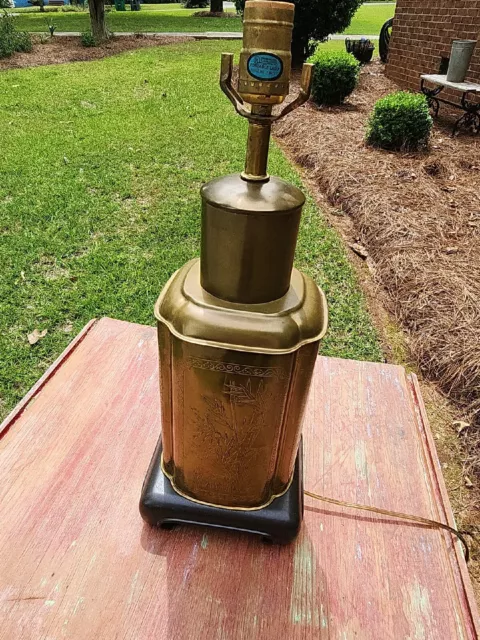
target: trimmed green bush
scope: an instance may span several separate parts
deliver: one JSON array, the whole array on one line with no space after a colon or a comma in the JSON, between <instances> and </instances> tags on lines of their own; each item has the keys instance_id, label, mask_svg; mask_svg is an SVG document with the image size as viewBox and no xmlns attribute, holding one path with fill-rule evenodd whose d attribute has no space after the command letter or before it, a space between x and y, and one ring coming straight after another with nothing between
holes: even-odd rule
<instances>
[{"instance_id":1,"label":"trimmed green bush","mask_svg":"<svg viewBox=\"0 0 480 640\"><path fill-rule=\"evenodd\" d=\"M94 36L91 31L86 31L81 34L81 44L85 47L95 47L97 44Z\"/></svg>"},{"instance_id":2,"label":"trimmed green bush","mask_svg":"<svg viewBox=\"0 0 480 640\"><path fill-rule=\"evenodd\" d=\"M427 144L432 126L432 122L426 98L423 94L398 91L378 100L369 119L366 139L369 144L389 150L415 150Z\"/></svg>"},{"instance_id":3,"label":"trimmed green bush","mask_svg":"<svg viewBox=\"0 0 480 640\"><path fill-rule=\"evenodd\" d=\"M334 52L324 51L319 46L314 53L307 61L314 64L314 70L312 86L312 95L313 99L317 104L332 105L340 105L345 99L356 87L358 80L360 64L352 54L344 52Z\"/></svg>"}]
</instances>

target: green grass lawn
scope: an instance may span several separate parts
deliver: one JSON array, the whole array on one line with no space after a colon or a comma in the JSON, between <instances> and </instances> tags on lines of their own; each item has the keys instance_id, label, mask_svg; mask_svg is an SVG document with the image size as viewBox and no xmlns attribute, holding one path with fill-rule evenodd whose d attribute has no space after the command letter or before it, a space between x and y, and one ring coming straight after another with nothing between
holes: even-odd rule
<instances>
[{"instance_id":1,"label":"green grass lawn","mask_svg":"<svg viewBox=\"0 0 480 640\"><path fill-rule=\"evenodd\" d=\"M140 12L132 12L128 9L125 13L112 10L107 14L107 25L111 32L186 32L225 31L242 31L242 19L237 16L230 18L205 18L192 16L197 10L190 10L184 9L179 5L153 5L143 6ZM58 31L63 32L69 31L80 32L88 30L90 24L88 12L48 12L48 16L37 11L24 11L18 16L16 24L19 29L34 32L47 32L46 18L56 24Z\"/></svg>"},{"instance_id":2,"label":"green grass lawn","mask_svg":"<svg viewBox=\"0 0 480 640\"><path fill-rule=\"evenodd\" d=\"M362 4L356 13L349 27L345 30L344 34L369 35L379 35L381 28L386 21L394 16L395 10L395 5L376 5Z\"/></svg>"},{"instance_id":3,"label":"green grass lawn","mask_svg":"<svg viewBox=\"0 0 480 640\"><path fill-rule=\"evenodd\" d=\"M2 159L0 175L0 414L6 414L89 319L103 315L153 325L153 305L168 276L186 261L199 254L200 210L199 190L202 183L214 177L242 169L247 127L218 88L219 57L226 44L217 41L144 49L93 62L41 67L0 73L0 127L2 138ZM330 310L330 329L321 347L324 354L362 359L381 359L381 353L361 295L341 242L309 198L304 212L295 263L314 277L327 293ZM297 172L274 145L271 155L270 171L301 186ZM28 344L27 335L35 329L49 331L34 347ZM229 49L238 53L241 43L229 43Z\"/></svg>"},{"instance_id":4,"label":"green grass lawn","mask_svg":"<svg viewBox=\"0 0 480 640\"><path fill-rule=\"evenodd\" d=\"M141 12L118 12L114 10L110 11L107 17L109 29L113 32L167 32L242 31L242 20L238 17L230 18L201 18L192 16L198 10L187 10L176 4L163 4L159 5L143 5ZM58 31L86 31L89 27L89 17L87 12L73 13L66 13L58 11L47 16L39 12L38 8L18 9L20 15L17 19L17 25L19 29L35 32L47 32L46 19L54 21ZM361 6L354 17L350 26L345 32L346 34L373 35L379 34L382 24L394 14L394 6L390 5L383 6L366 4Z\"/></svg>"}]
</instances>

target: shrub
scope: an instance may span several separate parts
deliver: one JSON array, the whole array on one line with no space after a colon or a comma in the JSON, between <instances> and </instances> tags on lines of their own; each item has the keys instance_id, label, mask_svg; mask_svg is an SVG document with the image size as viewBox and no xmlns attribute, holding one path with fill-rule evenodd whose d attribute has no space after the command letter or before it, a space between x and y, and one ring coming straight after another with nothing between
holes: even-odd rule
<instances>
[{"instance_id":1,"label":"shrub","mask_svg":"<svg viewBox=\"0 0 480 640\"><path fill-rule=\"evenodd\" d=\"M30 34L27 32L24 31L20 32L16 32L15 41L15 51L22 52L31 52L33 48L32 40Z\"/></svg>"},{"instance_id":2,"label":"shrub","mask_svg":"<svg viewBox=\"0 0 480 640\"><path fill-rule=\"evenodd\" d=\"M208 6L209 2L209 0L184 0L184 2L182 2L184 8L190 9L191 8L204 8Z\"/></svg>"},{"instance_id":3,"label":"shrub","mask_svg":"<svg viewBox=\"0 0 480 640\"><path fill-rule=\"evenodd\" d=\"M317 104L334 105L341 104L344 100L355 88L358 80L360 64L353 55L345 52L334 52L322 51L319 46L314 54L309 58L309 62L314 63L314 72L312 86L312 95L314 100Z\"/></svg>"},{"instance_id":4,"label":"shrub","mask_svg":"<svg viewBox=\"0 0 480 640\"><path fill-rule=\"evenodd\" d=\"M81 34L81 44L85 47L94 47L97 45L96 40L94 36L91 31L86 31Z\"/></svg>"},{"instance_id":5,"label":"shrub","mask_svg":"<svg viewBox=\"0 0 480 640\"><path fill-rule=\"evenodd\" d=\"M397 150L415 150L427 144L432 125L432 119L430 115L426 97L422 94L416 94L402 91L398 91L378 100L369 119L366 139L369 144L386 149Z\"/></svg>"},{"instance_id":6,"label":"shrub","mask_svg":"<svg viewBox=\"0 0 480 640\"><path fill-rule=\"evenodd\" d=\"M295 12L292 42L292 49L293 63L297 65L305 60L313 51L317 41L323 41L331 34L343 32L350 24L352 18L364 0L292 0L295 5ZM245 0L234 0L237 12L243 14Z\"/></svg>"},{"instance_id":7,"label":"shrub","mask_svg":"<svg viewBox=\"0 0 480 640\"><path fill-rule=\"evenodd\" d=\"M14 19L5 11L0 19L0 59L12 55L15 50L14 43L15 35L15 30Z\"/></svg>"},{"instance_id":8,"label":"shrub","mask_svg":"<svg viewBox=\"0 0 480 640\"><path fill-rule=\"evenodd\" d=\"M32 49L32 43L30 35L25 32L18 32L15 27L15 18L5 12L0 18L0 58L10 57L15 52L19 51L30 52Z\"/></svg>"}]
</instances>

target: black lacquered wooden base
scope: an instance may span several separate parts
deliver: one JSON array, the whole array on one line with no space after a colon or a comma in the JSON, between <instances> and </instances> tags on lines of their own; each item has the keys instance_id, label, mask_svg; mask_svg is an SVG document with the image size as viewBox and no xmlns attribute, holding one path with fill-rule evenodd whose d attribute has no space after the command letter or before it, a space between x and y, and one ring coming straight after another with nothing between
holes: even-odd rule
<instances>
[{"instance_id":1,"label":"black lacquered wooden base","mask_svg":"<svg viewBox=\"0 0 480 640\"><path fill-rule=\"evenodd\" d=\"M270 505L262 509L250 511L234 510L208 506L197 503L181 496L174 491L169 480L161 471L161 442L159 441L144 482L140 503L140 512L144 520L151 525L169 529L178 524L188 524L203 525L257 534L274 543L285 544L291 542L298 534L303 516L303 495L302 444L297 455L293 480L287 492L273 501Z\"/></svg>"}]
</instances>

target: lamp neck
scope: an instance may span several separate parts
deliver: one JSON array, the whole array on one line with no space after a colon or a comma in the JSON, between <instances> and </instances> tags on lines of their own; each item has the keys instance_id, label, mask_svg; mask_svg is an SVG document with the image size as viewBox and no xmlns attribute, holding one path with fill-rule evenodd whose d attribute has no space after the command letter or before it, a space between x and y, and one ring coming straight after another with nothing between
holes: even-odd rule
<instances>
[{"instance_id":1,"label":"lamp neck","mask_svg":"<svg viewBox=\"0 0 480 640\"><path fill-rule=\"evenodd\" d=\"M244 180L254 182L265 182L269 180L267 169L271 124L269 120L263 124L257 120L249 122L245 168L241 175ZM252 105L251 114L258 116L270 116L272 111L272 107L264 105Z\"/></svg>"}]
</instances>

